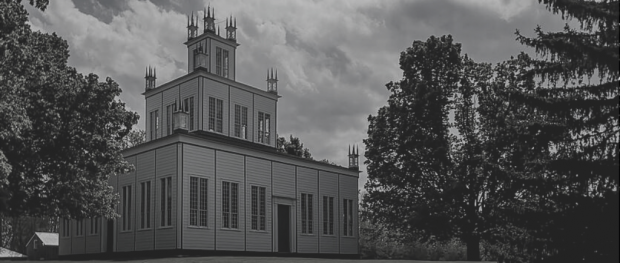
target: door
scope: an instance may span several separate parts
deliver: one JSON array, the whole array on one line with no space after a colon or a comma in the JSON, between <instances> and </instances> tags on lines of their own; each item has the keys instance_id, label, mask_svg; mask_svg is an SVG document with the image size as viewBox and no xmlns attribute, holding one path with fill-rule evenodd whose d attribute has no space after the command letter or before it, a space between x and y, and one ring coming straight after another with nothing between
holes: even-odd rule
<instances>
[{"instance_id":1,"label":"door","mask_svg":"<svg viewBox=\"0 0 620 263\"><path fill-rule=\"evenodd\" d=\"M290 252L290 206L278 204L278 229L277 227L278 233L278 252Z\"/></svg>"},{"instance_id":2,"label":"door","mask_svg":"<svg viewBox=\"0 0 620 263\"><path fill-rule=\"evenodd\" d=\"M107 222L107 252L111 253L112 251L113 253L114 235L114 220L110 219L108 219Z\"/></svg>"}]
</instances>

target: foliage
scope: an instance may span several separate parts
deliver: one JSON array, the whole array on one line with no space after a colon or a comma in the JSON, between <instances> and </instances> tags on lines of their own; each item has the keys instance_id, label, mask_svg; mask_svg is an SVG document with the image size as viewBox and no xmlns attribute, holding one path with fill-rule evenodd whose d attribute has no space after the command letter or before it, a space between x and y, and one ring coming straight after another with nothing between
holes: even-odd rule
<instances>
[{"instance_id":1,"label":"foliage","mask_svg":"<svg viewBox=\"0 0 620 263\"><path fill-rule=\"evenodd\" d=\"M122 145L122 149L127 149L136 146L145 142L146 142L146 132L143 130L140 129L136 130L131 130L128 135L123 138Z\"/></svg>"},{"instance_id":2,"label":"foliage","mask_svg":"<svg viewBox=\"0 0 620 263\"><path fill-rule=\"evenodd\" d=\"M58 232L59 223L57 219L48 217L42 218L30 217L26 216L22 217L6 217L0 216L1 229L2 233L0 243L0 247L6 248L26 255L26 245L35 232Z\"/></svg>"},{"instance_id":3,"label":"foliage","mask_svg":"<svg viewBox=\"0 0 620 263\"><path fill-rule=\"evenodd\" d=\"M520 153L498 167L507 175L516 197L501 208L501 215L510 221L496 231L505 233L498 244L507 262L562 262L581 260L588 262L618 262L618 144L620 133L618 122L618 108L619 6L618 1L570 1L546 0L542 1L552 13L562 13L563 19L574 19L581 23L578 29L566 25L562 32L544 32L541 27L535 29L536 36L531 38L523 36L517 30L517 39L522 43L536 49L539 57L534 60L521 55L521 60L526 65L523 72L509 72L529 84L504 87L498 94L500 100L506 101L504 108L512 113L507 116L504 127L497 126L497 140L513 142L506 145ZM492 110L485 115L492 115Z\"/></svg>"},{"instance_id":4,"label":"foliage","mask_svg":"<svg viewBox=\"0 0 620 263\"><path fill-rule=\"evenodd\" d=\"M402 80L396 83L391 82L386 85L391 94L387 106L382 107L376 116L369 116L368 138L364 142L366 146L368 181L365 186L368 193L363 200L366 212L372 223L385 225L389 230L405 233L404 240L418 234L424 242L432 239L447 240L455 237L467 243L467 260L480 260L479 243L491 226L490 221L499 185L488 167L483 165L486 153L483 149L485 142L481 129L481 121L477 109L476 99L489 83L493 72L490 65L476 63L467 57L460 54L460 44L454 43L450 35L439 38L431 37L425 42L415 41L412 47L401 53L400 64L404 72Z\"/></svg>"},{"instance_id":5,"label":"foliage","mask_svg":"<svg viewBox=\"0 0 620 263\"><path fill-rule=\"evenodd\" d=\"M130 168L120 154L123 140L138 119L138 114L126 110L124 104L116 99L122 90L110 77L100 83L98 76L91 74L84 76L66 64L69 54L66 42L54 34L46 34L31 31L27 23L27 13L19 1L5 1L0 1L0 54L3 62L0 66L0 135L0 214L12 217L23 215L79 218L115 215L112 207L117 198L107 183L108 176L125 172ZM48 1L34 1L35 6L44 9Z\"/></svg>"},{"instance_id":6,"label":"foliage","mask_svg":"<svg viewBox=\"0 0 620 263\"><path fill-rule=\"evenodd\" d=\"M292 155L309 159L313 159L310 152L308 148L304 148L303 142L301 143L299 138L294 136L290 135L290 139L288 142L285 137L278 137L277 145L278 151Z\"/></svg>"}]
</instances>

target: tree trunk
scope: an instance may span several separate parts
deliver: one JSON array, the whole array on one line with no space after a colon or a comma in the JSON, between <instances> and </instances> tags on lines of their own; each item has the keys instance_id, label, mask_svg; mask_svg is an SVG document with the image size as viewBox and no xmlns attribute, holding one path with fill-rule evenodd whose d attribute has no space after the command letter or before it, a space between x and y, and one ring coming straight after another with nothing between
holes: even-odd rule
<instances>
[{"instance_id":1,"label":"tree trunk","mask_svg":"<svg viewBox=\"0 0 620 263\"><path fill-rule=\"evenodd\" d=\"M474 235L467 239L467 261L480 261L480 247L479 249L480 238Z\"/></svg>"}]
</instances>

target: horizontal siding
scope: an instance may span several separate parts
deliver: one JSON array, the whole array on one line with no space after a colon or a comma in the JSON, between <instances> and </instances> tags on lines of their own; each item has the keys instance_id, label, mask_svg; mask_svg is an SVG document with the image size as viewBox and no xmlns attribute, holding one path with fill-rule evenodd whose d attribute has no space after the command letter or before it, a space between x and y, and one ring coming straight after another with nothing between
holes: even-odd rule
<instances>
[{"instance_id":1,"label":"horizontal siding","mask_svg":"<svg viewBox=\"0 0 620 263\"><path fill-rule=\"evenodd\" d=\"M59 255L70 255L71 251L72 245L71 246L72 241L70 237L62 237L62 233L64 233L64 227L63 220L65 219L60 219L59 222ZM73 220L70 221L73 222Z\"/></svg>"},{"instance_id":2,"label":"horizontal siding","mask_svg":"<svg viewBox=\"0 0 620 263\"><path fill-rule=\"evenodd\" d=\"M177 208L176 210L177 184L176 177L177 165L177 150L176 143L156 150L156 173L155 194L156 192L155 211L155 249L175 249L177 243L176 228ZM167 226L162 228L160 220L161 216L161 185L160 178L172 177L172 218L171 227Z\"/></svg>"},{"instance_id":3,"label":"horizontal siding","mask_svg":"<svg viewBox=\"0 0 620 263\"><path fill-rule=\"evenodd\" d=\"M102 252L101 249L101 237L98 233L97 235L87 235L85 238L85 253L98 253ZM89 225L87 229L91 229Z\"/></svg>"},{"instance_id":4,"label":"horizontal siding","mask_svg":"<svg viewBox=\"0 0 620 263\"><path fill-rule=\"evenodd\" d=\"M320 253L339 253L339 242L338 238L339 234L338 221L338 213L339 215L338 206L338 174L328 172L320 171L319 174L319 222L320 248ZM323 210L323 196L327 196L334 197L334 235L324 235L323 231Z\"/></svg>"},{"instance_id":5,"label":"horizontal siding","mask_svg":"<svg viewBox=\"0 0 620 263\"><path fill-rule=\"evenodd\" d=\"M297 170L297 219L298 253L318 253L318 199L318 174L317 170L300 167ZM312 233L303 234L302 231L301 202L301 193L311 194L313 195L312 206Z\"/></svg>"},{"instance_id":6,"label":"horizontal siding","mask_svg":"<svg viewBox=\"0 0 620 263\"><path fill-rule=\"evenodd\" d=\"M215 193L213 190L215 170L214 151L209 149L188 145L183 145L183 214L183 243L182 245L183 249L199 249L214 250L215 221ZM208 218L207 222L208 228L189 227L190 205L190 176L202 178L206 178L208 183L207 198L208 208L207 212Z\"/></svg>"},{"instance_id":7,"label":"horizontal siding","mask_svg":"<svg viewBox=\"0 0 620 263\"><path fill-rule=\"evenodd\" d=\"M246 251L254 251L271 252L272 250L271 215L272 204L271 195L271 189L270 185L271 179L271 161L249 157L246 158L246 171L247 175L246 186L246 196L247 196L245 204L247 210L246 223ZM266 193L265 201L266 223L264 231L260 231L252 230L252 205L251 186L265 187Z\"/></svg>"},{"instance_id":8,"label":"horizontal siding","mask_svg":"<svg viewBox=\"0 0 620 263\"><path fill-rule=\"evenodd\" d=\"M229 99L229 90L228 85L223 84L203 77L203 90L204 96L202 106L203 104L203 114L204 130L209 131L209 97L212 97L223 100L223 130L222 134L226 135L230 134L228 133Z\"/></svg>"},{"instance_id":9,"label":"horizontal siding","mask_svg":"<svg viewBox=\"0 0 620 263\"><path fill-rule=\"evenodd\" d=\"M286 164L279 163L273 162L273 195L276 196L295 198L295 166Z\"/></svg>"},{"instance_id":10,"label":"horizontal siding","mask_svg":"<svg viewBox=\"0 0 620 263\"><path fill-rule=\"evenodd\" d=\"M136 188L135 184L136 170L135 170L127 174L120 175L118 178L118 186L117 191L122 194L122 187L131 186L131 193L132 207L131 216L130 220L131 224L130 230L123 231L122 228L122 196L119 196L121 202L118 206L118 212L121 217L117 218L117 251L135 251L134 243L135 245L135 228L136 202ZM126 160L135 167L137 167L137 156L127 157Z\"/></svg>"},{"instance_id":11,"label":"horizontal siding","mask_svg":"<svg viewBox=\"0 0 620 263\"><path fill-rule=\"evenodd\" d=\"M339 175L340 180L339 184L340 194L340 207L343 211L343 200L346 199L353 200L353 212L352 210L353 218L353 236L344 236L344 214L346 211L339 213L339 224L342 228L340 232L341 233L340 242L340 254L357 254L358 252L357 232L358 226L358 183L357 178L353 178L348 176L343 175Z\"/></svg>"},{"instance_id":12,"label":"horizontal siding","mask_svg":"<svg viewBox=\"0 0 620 263\"><path fill-rule=\"evenodd\" d=\"M244 157L240 155L218 151L216 155L217 193L216 191L217 198L216 207L218 215L216 219L217 224L216 227L216 250L245 250L244 233L244 212L242 204L245 202L243 192L244 194ZM222 195L222 181L227 181L237 183L239 184L239 198L238 202L239 206L239 226L238 230L223 229L223 224L221 215L222 207L221 197Z\"/></svg>"},{"instance_id":13,"label":"horizontal siding","mask_svg":"<svg viewBox=\"0 0 620 263\"><path fill-rule=\"evenodd\" d=\"M83 236L78 237L74 236L72 238L72 253L70 254L85 254L85 237Z\"/></svg>"},{"instance_id":14,"label":"horizontal siding","mask_svg":"<svg viewBox=\"0 0 620 263\"><path fill-rule=\"evenodd\" d=\"M155 198L156 191L155 190L155 151L153 150L137 155L137 164L136 175L137 179L136 186L136 198L135 207L136 209L134 225L137 230L135 234L135 251L154 250L154 235L153 228L154 224ZM147 182L151 182L150 197L150 228L142 228L141 199L142 194L141 183Z\"/></svg>"}]
</instances>

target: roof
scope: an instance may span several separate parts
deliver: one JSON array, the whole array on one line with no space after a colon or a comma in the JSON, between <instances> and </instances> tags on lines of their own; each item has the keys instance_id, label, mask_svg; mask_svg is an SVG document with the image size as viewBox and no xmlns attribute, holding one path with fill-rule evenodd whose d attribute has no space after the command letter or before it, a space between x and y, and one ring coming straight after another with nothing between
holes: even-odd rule
<instances>
[{"instance_id":1,"label":"roof","mask_svg":"<svg viewBox=\"0 0 620 263\"><path fill-rule=\"evenodd\" d=\"M44 246L58 246L58 233L42 232L35 232L35 233L32 238L28 241L27 245L27 247L32 240L33 239L35 235L36 236L41 240Z\"/></svg>"},{"instance_id":2,"label":"roof","mask_svg":"<svg viewBox=\"0 0 620 263\"><path fill-rule=\"evenodd\" d=\"M4 248L0 247L0 258L15 258L26 257L26 256L20 253Z\"/></svg>"}]
</instances>

